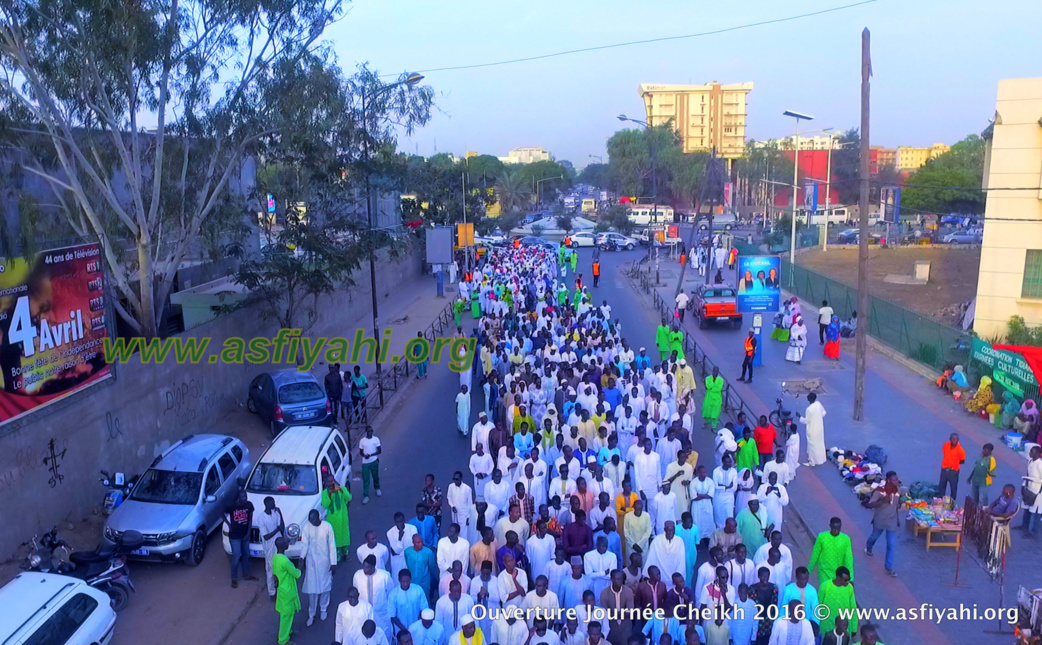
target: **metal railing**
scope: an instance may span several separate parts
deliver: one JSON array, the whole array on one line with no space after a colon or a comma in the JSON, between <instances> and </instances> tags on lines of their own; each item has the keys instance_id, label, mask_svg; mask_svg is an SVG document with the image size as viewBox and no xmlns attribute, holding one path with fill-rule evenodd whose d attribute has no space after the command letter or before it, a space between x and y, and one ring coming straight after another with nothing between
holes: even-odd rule
<instances>
[{"instance_id":1,"label":"metal railing","mask_svg":"<svg viewBox=\"0 0 1042 645\"><path fill-rule=\"evenodd\" d=\"M349 408L346 420L346 431L349 445L351 445L351 430L355 428L364 429L366 425L371 425L375 417L383 410L387 408L392 398L411 378L416 366L408 360L408 356L403 356L398 362L389 367L385 365L380 378L375 378L375 386L370 388L359 409ZM454 326L451 301L439 313L436 318L423 332L424 338L431 343L443 334L444 329L450 325Z\"/></svg>"},{"instance_id":2,"label":"metal railing","mask_svg":"<svg viewBox=\"0 0 1042 645\"><path fill-rule=\"evenodd\" d=\"M713 369L719 367L694 340L686 329L683 343L684 357L702 382L704 388L704 378L712 373ZM753 422L758 416L750 405L746 403L727 379L721 375L725 383L722 395L722 403L721 416L736 420L738 413L745 412L748 422ZM663 319L673 320L674 304L661 296L659 292L654 286L653 272L650 268L646 271L639 271L636 275L643 289L651 295L655 308Z\"/></svg>"}]
</instances>

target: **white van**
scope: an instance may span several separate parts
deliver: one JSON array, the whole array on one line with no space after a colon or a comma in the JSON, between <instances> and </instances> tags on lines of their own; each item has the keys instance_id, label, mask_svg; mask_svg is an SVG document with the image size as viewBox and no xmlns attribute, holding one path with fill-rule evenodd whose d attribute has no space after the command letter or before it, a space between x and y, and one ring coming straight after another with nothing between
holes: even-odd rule
<instances>
[{"instance_id":1,"label":"white van","mask_svg":"<svg viewBox=\"0 0 1042 645\"><path fill-rule=\"evenodd\" d=\"M629 206L629 220L634 224L638 226L646 226L653 223L674 223L674 213L673 208L669 206L659 205L654 208L650 205Z\"/></svg>"},{"instance_id":2,"label":"white van","mask_svg":"<svg viewBox=\"0 0 1042 645\"><path fill-rule=\"evenodd\" d=\"M835 208L828 211L816 211L811 214L811 218L810 224L814 226L825 224L829 226L843 225L847 224L850 218L850 214L847 208ZM803 224L807 224L807 216L806 212L802 210L797 210L797 222Z\"/></svg>"},{"instance_id":3,"label":"white van","mask_svg":"<svg viewBox=\"0 0 1042 645\"><path fill-rule=\"evenodd\" d=\"M301 549L300 538L301 530L312 509L317 509L324 518L325 512L321 505L322 483L325 473L332 473L341 485L347 487L351 476L351 458L346 441L339 429L326 426L292 426L284 429L261 457L251 473L246 485L248 499L255 507L254 515L264 512L264 497L272 496L282 513L290 543L286 556L299 559ZM264 557L264 552L259 529L251 527L249 537L250 557ZM226 552L231 553L225 524L222 538Z\"/></svg>"},{"instance_id":4,"label":"white van","mask_svg":"<svg viewBox=\"0 0 1042 645\"><path fill-rule=\"evenodd\" d=\"M116 618L107 595L76 578L62 575L26 572L18 575L0 590L0 642L4 645L107 645L111 641Z\"/></svg>"}]
</instances>

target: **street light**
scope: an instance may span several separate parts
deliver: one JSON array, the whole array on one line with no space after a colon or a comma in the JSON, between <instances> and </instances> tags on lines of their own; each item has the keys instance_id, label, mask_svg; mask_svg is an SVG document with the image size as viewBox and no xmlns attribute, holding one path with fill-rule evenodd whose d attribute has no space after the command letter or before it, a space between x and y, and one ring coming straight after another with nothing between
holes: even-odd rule
<instances>
[{"instance_id":1,"label":"street light","mask_svg":"<svg viewBox=\"0 0 1042 645\"><path fill-rule=\"evenodd\" d=\"M596 155L590 154L589 157L590 158L596 159L599 163L603 164L603 157L599 155Z\"/></svg>"},{"instance_id":2,"label":"street light","mask_svg":"<svg viewBox=\"0 0 1042 645\"><path fill-rule=\"evenodd\" d=\"M537 189L537 205L541 206L540 184L545 181L554 180L563 180L563 175L556 176L540 179L536 181Z\"/></svg>"},{"instance_id":3,"label":"street light","mask_svg":"<svg viewBox=\"0 0 1042 645\"><path fill-rule=\"evenodd\" d=\"M796 217L798 182L799 152L799 123L801 119L811 121L814 117L809 115L789 110L785 110L783 115L795 118L796 122L794 147L795 151L794 156L794 172L791 219L790 261L789 280L789 286L794 285L794 276L796 241Z\"/></svg>"},{"instance_id":4,"label":"street light","mask_svg":"<svg viewBox=\"0 0 1042 645\"><path fill-rule=\"evenodd\" d=\"M377 387L380 405L384 405L384 399L382 379L382 367L380 361L380 337L378 319L378 301L375 272L375 243L373 237L373 214L371 190L371 175L369 137L364 132L363 141L363 150L365 166L365 188L367 223L369 240L369 256L370 282L372 298L372 307L373 327L375 342L377 382ZM383 86L370 95L362 92L362 114L363 128L368 129L368 107L372 99L393 89L403 86L411 88L424 79L423 75L416 73L409 73L405 78L395 83Z\"/></svg>"},{"instance_id":5,"label":"street light","mask_svg":"<svg viewBox=\"0 0 1042 645\"><path fill-rule=\"evenodd\" d=\"M657 208L658 188L655 151L653 143L653 137L649 136L648 139L649 153L651 164L651 169L653 184L653 205L651 217L651 222L657 224ZM655 243L653 231L649 237L651 246L654 250L655 256L656 287L660 284L659 259L659 250ZM651 127L648 122L636 119L628 118L625 114L620 114L617 118L621 121L627 121L635 123L642 126L648 131Z\"/></svg>"}]
</instances>

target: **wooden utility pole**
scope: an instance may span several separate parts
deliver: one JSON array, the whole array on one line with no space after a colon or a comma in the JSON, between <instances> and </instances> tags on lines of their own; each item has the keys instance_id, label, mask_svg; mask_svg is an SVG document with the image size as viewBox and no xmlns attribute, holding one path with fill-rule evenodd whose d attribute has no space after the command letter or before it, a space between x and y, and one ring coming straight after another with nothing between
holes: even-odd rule
<instances>
[{"instance_id":1,"label":"wooden utility pole","mask_svg":"<svg viewBox=\"0 0 1042 645\"><path fill-rule=\"evenodd\" d=\"M869 160L870 124L870 85L871 69L870 46L870 32L866 27L862 33L860 149L859 180L860 178L859 204L858 293L857 298L858 326L855 349L855 388L853 412L853 420L860 421L864 416L865 367L867 348L867 336L870 324L867 265L868 257L869 186L870 168Z\"/></svg>"}]
</instances>

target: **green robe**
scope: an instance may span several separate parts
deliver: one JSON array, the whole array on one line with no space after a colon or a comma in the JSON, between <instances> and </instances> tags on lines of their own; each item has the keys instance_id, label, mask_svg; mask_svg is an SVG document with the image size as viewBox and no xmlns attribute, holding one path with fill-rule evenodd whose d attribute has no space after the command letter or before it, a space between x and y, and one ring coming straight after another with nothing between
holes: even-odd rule
<instances>
[{"instance_id":1,"label":"green robe","mask_svg":"<svg viewBox=\"0 0 1042 645\"><path fill-rule=\"evenodd\" d=\"M508 288L504 290L503 296L503 300L511 311L513 310L513 302L514 302L512 289Z\"/></svg>"},{"instance_id":2,"label":"green robe","mask_svg":"<svg viewBox=\"0 0 1042 645\"><path fill-rule=\"evenodd\" d=\"M559 265L564 266L565 262L567 250L563 245L558 247L558 253Z\"/></svg>"},{"instance_id":3,"label":"green robe","mask_svg":"<svg viewBox=\"0 0 1042 645\"><path fill-rule=\"evenodd\" d=\"M476 292L471 292L471 309L472 317L476 320L481 318L481 308L479 300L479 294Z\"/></svg>"},{"instance_id":4,"label":"green robe","mask_svg":"<svg viewBox=\"0 0 1042 645\"><path fill-rule=\"evenodd\" d=\"M655 342L660 354L660 360L667 360L670 344L670 330L668 326L664 325L660 325L656 330Z\"/></svg>"},{"instance_id":5,"label":"green robe","mask_svg":"<svg viewBox=\"0 0 1042 645\"><path fill-rule=\"evenodd\" d=\"M418 552L411 547L405 549L404 554L406 565L412 577L412 583L418 585L429 597L432 592L432 586L438 579L438 568L435 556L431 549L424 547Z\"/></svg>"},{"instance_id":6,"label":"green robe","mask_svg":"<svg viewBox=\"0 0 1042 645\"><path fill-rule=\"evenodd\" d=\"M715 426L719 419L722 405L722 393L724 385L724 381L723 377L708 375L705 380L706 391L703 402L702 418Z\"/></svg>"},{"instance_id":7,"label":"green robe","mask_svg":"<svg viewBox=\"0 0 1042 645\"><path fill-rule=\"evenodd\" d=\"M749 552L755 553L758 548L767 542L764 531L769 523L764 509L762 505L755 516L749 508L744 509L736 516L737 529L742 537L742 542L746 547Z\"/></svg>"},{"instance_id":8,"label":"green robe","mask_svg":"<svg viewBox=\"0 0 1042 645\"><path fill-rule=\"evenodd\" d=\"M277 642L281 644L288 643L291 633L294 614L301 609L298 593L297 580L301 575L301 571L283 554L277 553L272 558L272 575L277 579L277 591L275 607L280 616L278 637Z\"/></svg>"},{"instance_id":9,"label":"green robe","mask_svg":"<svg viewBox=\"0 0 1042 645\"><path fill-rule=\"evenodd\" d=\"M577 267L578 257L577 252L572 251L569 260L571 271L574 273Z\"/></svg>"},{"instance_id":10,"label":"green robe","mask_svg":"<svg viewBox=\"0 0 1042 645\"><path fill-rule=\"evenodd\" d=\"M453 305L453 315L454 321L457 327L461 327L461 316L466 307L465 303L461 300L457 300Z\"/></svg>"},{"instance_id":11,"label":"green robe","mask_svg":"<svg viewBox=\"0 0 1042 645\"><path fill-rule=\"evenodd\" d=\"M847 610L855 610L857 607L854 588L852 584L841 587L835 585L832 580L828 580L821 584L818 592L819 604L828 607L830 611L827 618L820 620L820 629L823 634L835 629L835 623L840 609ZM847 631L853 635L858 631L858 622L856 613L851 613Z\"/></svg>"},{"instance_id":12,"label":"green robe","mask_svg":"<svg viewBox=\"0 0 1042 645\"><path fill-rule=\"evenodd\" d=\"M337 549L349 547L351 543L350 536L348 505L352 498L351 493L341 487L337 492L331 495L328 489L324 489L321 496L321 504L326 511L326 519L333 528Z\"/></svg>"},{"instance_id":13,"label":"green robe","mask_svg":"<svg viewBox=\"0 0 1042 645\"><path fill-rule=\"evenodd\" d=\"M557 298L559 306L563 307L566 305L568 297L568 289L562 285L559 289L557 294Z\"/></svg>"},{"instance_id":14,"label":"green robe","mask_svg":"<svg viewBox=\"0 0 1042 645\"><path fill-rule=\"evenodd\" d=\"M736 459L735 468L739 470L746 468L754 470L759 466L759 455L755 441L751 438L747 441L743 439L738 441L739 449L736 455Z\"/></svg>"},{"instance_id":15,"label":"green robe","mask_svg":"<svg viewBox=\"0 0 1042 645\"><path fill-rule=\"evenodd\" d=\"M572 303L573 307L577 308L582 298L582 292L580 289L576 289L575 293L573 294Z\"/></svg>"},{"instance_id":16,"label":"green robe","mask_svg":"<svg viewBox=\"0 0 1042 645\"><path fill-rule=\"evenodd\" d=\"M677 352L678 357L684 357L683 343L684 339L684 332L680 330L675 330L670 332L669 337L669 342L670 352L674 351Z\"/></svg>"},{"instance_id":17,"label":"green robe","mask_svg":"<svg viewBox=\"0 0 1042 645\"><path fill-rule=\"evenodd\" d=\"M850 537L843 533L833 536L828 530L818 534L814 544L807 568L812 572L818 567L818 581L822 584L835 578L836 569L842 565L850 571L851 582L854 578L854 563Z\"/></svg>"}]
</instances>

